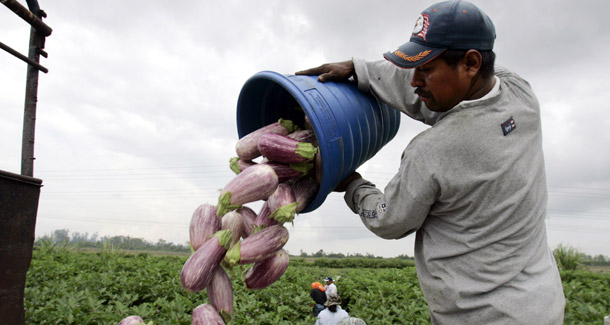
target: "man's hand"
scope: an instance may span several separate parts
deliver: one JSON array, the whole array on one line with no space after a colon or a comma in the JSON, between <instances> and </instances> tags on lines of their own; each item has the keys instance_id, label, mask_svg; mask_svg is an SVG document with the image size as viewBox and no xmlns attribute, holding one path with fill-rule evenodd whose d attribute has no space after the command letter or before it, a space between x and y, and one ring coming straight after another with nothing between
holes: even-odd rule
<instances>
[{"instance_id":1,"label":"man's hand","mask_svg":"<svg viewBox=\"0 0 610 325\"><path fill-rule=\"evenodd\" d=\"M358 179L362 178L360 174L356 172L353 173L345 178L339 185L337 185L333 191L338 192L345 192L350 183L355 180Z\"/></svg>"},{"instance_id":2,"label":"man's hand","mask_svg":"<svg viewBox=\"0 0 610 325\"><path fill-rule=\"evenodd\" d=\"M344 81L350 78L355 72L353 61L349 60L344 62L330 63L324 64L318 67L296 72L295 75L318 75L318 79L320 82L333 81Z\"/></svg>"}]
</instances>

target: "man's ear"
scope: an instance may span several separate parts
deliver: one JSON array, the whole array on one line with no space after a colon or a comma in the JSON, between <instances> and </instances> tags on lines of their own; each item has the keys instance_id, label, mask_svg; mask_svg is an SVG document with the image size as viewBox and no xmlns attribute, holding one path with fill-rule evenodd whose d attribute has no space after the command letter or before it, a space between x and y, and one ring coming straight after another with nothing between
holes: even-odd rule
<instances>
[{"instance_id":1,"label":"man's ear","mask_svg":"<svg viewBox=\"0 0 610 325\"><path fill-rule=\"evenodd\" d=\"M480 52L476 50L471 49L466 52L464 59L465 68L467 73L472 77L473 77L477 74L481 67L482 61L482 57Z\"/></svg>"}]
</instances>

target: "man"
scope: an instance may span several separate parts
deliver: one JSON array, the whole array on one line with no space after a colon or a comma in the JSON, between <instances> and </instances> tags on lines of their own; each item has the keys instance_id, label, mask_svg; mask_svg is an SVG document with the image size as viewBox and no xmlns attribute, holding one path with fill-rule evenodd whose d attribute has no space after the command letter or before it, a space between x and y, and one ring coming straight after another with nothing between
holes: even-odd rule
<instances>
[{"instance_id":1,"label":"man","mask_svg":"<svg viewBox=\"0 0 610 325\"><path fill-rule=\"evenodd\" d=\"M327 298L332 295L336 295L337 293L337 288L335 284L334 283L333 278L329 276L324 279L326 283L324 287L325 290L324 291L326 294Z\"/></svg>"},{"instance_id":2,"label":"man","mask_svg":"<svg viewBox=\"0 0 610 325\"><path fill-rule=\"evenodd\" d=\"M325 304L326 308L319 313L317 317L315 325L334 325L343 319L350 316L346 311L342 309L341 304L341 298L336 294L331 294L328 298Z\"/></svg>"},{"instance_id":3,"label":"man","mask_svg":"<svg viewBox=\"0 0 610 325\"><path fill-rule=\"evenodd\" d=\"M562 324L565 301L557 266L547 243L545 223L547 197L539 105L530 85L517 75L501 67L494 67L495 28L489 17L471 3L464 1L447 1L432 5L421 13L408 43L384 55L387 61L369 62L359 59L322 65L296 74L319 75L319 81L339 81L354 77L360 90L371 92L380 99L411 117L432 126L414 138L402 154L400 169L382 192L355 172L334 190L345 191L345 202L361 219L367 228L382 238L397 239L416 232L415 255L419 282L429 307L432 324Z\"/></svg>"}]
</instances>

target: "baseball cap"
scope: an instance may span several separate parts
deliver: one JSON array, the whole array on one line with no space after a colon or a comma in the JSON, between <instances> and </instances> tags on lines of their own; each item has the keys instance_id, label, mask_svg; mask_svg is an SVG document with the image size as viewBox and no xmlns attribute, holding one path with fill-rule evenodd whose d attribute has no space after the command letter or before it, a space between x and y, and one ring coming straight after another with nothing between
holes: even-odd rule
<instances>
[{"instance_id":1,"label":"baseball cap","mask_svg":"<svg viewBox=\"0 0 610 325\"><path fill-rule=\"evenodd\" d=\"M466 50L470 49L483 50L492 50L496 36L494 25L489 17L475 5L466 1L454 0L440 2L429 7L423 11L417 19L409 41L394 51L386 52L384 58L401 68L414 68L430 61L448 49Z\"/></svg>"},{"instance_id":2,"label":"baseball cap","mask_svg":"<svg viewBox=\"0 0 610 325\"><path fill-rule=\"evenodd\" d=\"M333 279L333 278L329 276L330 277L327 277L323 280L326 281L331 281L332 283Z\"/></svg>"}]
</instances>

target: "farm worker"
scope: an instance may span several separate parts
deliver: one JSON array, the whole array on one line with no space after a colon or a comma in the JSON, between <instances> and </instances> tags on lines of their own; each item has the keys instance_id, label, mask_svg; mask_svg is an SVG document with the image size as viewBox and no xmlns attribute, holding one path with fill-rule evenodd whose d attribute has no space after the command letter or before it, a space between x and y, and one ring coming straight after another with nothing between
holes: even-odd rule
<instances>
[{"instance_id":1,"label":"farm worker","mask_svg":"<svg viewBox=\"0 0 610 325\"><path fill-rule=\"evenodd\" d=\"M337 288L335 284L334 283L333 278L329 276L330 277L326 277L324 280L326 283L325 287L324 285L326 295L327 297L327 299L330 295L337 294Z\"/></svg>"},{"instance_id":2,"label":"farm worker","mask_svg":"<svg viewBox=\"0 0 610 325\"><path fill-rule=\"evenodd\" d=\"M313 299L315 303L313 306L313 310L314 316L318 316L319 312L325 309L324 303L326 302L327 298L326 294L323 292L325 291L324 287L321 283L317 282L315 282L311 284L312 290L311 288L310 295L312 299Z\"/></svg>"},{"instance_id":3,"label":"farm worker","mask_svg":"<svg viewBox=\"0 0 610 325\"><path fill-rule=\"evenodd\" d=\"M547 242L545 223L547 196L539 104L529 84L517 74L494 64L495 28L490 18L473 4L465 1L444 1L426 8L417 19L409 42L383 55L386 60L370 62L357 58L343 62L325 64L296 74L317 75L320 81L342 81L354 76L360 90L372 93L384 102L413 118L431 126L412 140L401 155L401 167L382 192L358 173L348 176L334 191L345 191L345 201L367 228L382 238L397 239L416 232L414 251L419 282L428 305L432 324L563 324L565 299L557 266Z\"/></svg>"},{"instance_id":4,"label":"farm worker","mask_svg":"<svg viewBox=\"0 0 610 325\"><path fill-rule=\"evenodd\" d=\"M336 294L331 294L328 298L325 304L327 308L321 311L318 316L315 325L334 325L344 318L350 315L340 306L341 302L340 296Z\"/></svg>"}]
</instances>

